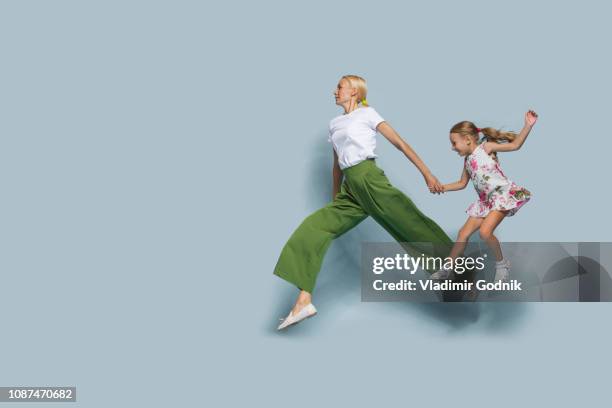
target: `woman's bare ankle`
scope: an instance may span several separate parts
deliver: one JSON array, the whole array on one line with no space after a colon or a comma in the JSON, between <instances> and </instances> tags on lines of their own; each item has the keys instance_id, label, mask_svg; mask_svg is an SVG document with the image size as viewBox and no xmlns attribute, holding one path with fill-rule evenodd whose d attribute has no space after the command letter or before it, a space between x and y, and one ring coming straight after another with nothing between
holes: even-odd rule
<instances>
[{"instance_id":1,"label":"woman's bare ankle","mask_svg":"<svg viewBox=\"0 0 612 408\"><path fill-rule=\"evenodd\" d=\"M297 313L304 307L311 303L312 298L310 293L307 292L302 290L299 295L293 308L292 311L294 314Z\"/></svg>"}]
</instances>

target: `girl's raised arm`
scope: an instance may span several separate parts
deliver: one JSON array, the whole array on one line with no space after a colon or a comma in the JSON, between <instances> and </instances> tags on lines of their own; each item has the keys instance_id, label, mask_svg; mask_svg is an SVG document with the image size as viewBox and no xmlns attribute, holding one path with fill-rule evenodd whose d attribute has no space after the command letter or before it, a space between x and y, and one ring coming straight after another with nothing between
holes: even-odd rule
<instances>
[{"instance_id":1,"label":"girl's raised arm","mask_svg":"<svg viewBox=\"0 0 612 408\"><path fill-rule=\"evenodd\" d=\"M381 133L386 139L398 149L403 152L406 157L416 166L423 176L428 187L432 193L439 193L443 192L442 186L436 177L431 172L414 150L400 136L385 120L377 126L377 131Z\"/></svg>"},{"instance_id":2,"label":"girl's raised arm","mask_svg":"<svg viewBox=\"0 0 612 408\"><path fill-rule=\"evenodd\" d=\"M517 137L511 142L502 144L498 143L485 142L483 147L487 154L489 154L492 152L502 152L515 151L521 148L532 128L535 124L538 118L537 113L530 109L525 115L525 124L523 128Z\"/></svg>"}]
</instances>

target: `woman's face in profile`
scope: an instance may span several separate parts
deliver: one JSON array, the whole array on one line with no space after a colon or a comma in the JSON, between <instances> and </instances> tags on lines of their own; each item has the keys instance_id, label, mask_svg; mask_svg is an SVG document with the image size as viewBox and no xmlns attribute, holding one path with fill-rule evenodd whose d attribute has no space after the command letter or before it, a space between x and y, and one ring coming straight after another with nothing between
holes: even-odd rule
<instances>
[{"instance_id":1,"label":"woman's face in profile","mask_svg":"<svg viewBox=\"0 0 612 408\"><path fill-rule=\"evenodd\" d=\"M334 91L335 101L336 104L339 105L350 101L354 88L351 87L349 81L344 78L338 82L336 90Z\"/></svg>"}]
</instances>

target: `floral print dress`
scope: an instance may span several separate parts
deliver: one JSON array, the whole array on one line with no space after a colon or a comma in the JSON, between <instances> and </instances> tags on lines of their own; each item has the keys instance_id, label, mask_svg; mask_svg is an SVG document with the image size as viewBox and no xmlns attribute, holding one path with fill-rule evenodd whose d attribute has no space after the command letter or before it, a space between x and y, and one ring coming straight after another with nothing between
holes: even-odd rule
<instances>
[{"instance_id":1,"label":"floral print dress","mask_svg":"<svg viewBox=\"0 0 612 408\"><path fill-rule=\"evenodd\" d=\"M506 215L511 216L515 214L521 206L525 204L531 198L531 194L527 189L518 186L506 177L495 159L487 154L484 149L484 143L480 143L473 152L466 157L465 162L465 167L479 196L478 200L470 205L466 211L470 217L484 217L492 210L496 210L507 211Z\"/></svg>"}]
</instances>

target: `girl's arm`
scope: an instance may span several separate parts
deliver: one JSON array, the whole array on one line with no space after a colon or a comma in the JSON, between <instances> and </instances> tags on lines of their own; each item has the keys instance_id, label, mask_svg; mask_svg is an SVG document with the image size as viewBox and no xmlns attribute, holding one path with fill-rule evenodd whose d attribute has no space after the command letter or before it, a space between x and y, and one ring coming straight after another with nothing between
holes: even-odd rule
<instances>
[{"instance_id":1,"label":"girl's arm","mask_svg":"<svg viewBox=\"0 0 612 408\"><path fill-rule=\"evenodd\" d=\"M469 178L467 171L464 167L459 181L452 183L445 184L442 186L445 192L448 191L455 191L464 189L467 185L468 184Z\"/></svg>"},{"instance_id":2,"label":"girl's arm","mask_svg":"<svg viewBox=\"0 0 612 408\"><path fill-rule=\"evenodd\" d=\"M416 166L423 176L431 192L435 193L439 193L443 192L442 186L436 177L431 172L417 154L400 136L386 121L381 123L377 126L377 130L392 144L398 149L403 152L406 157Z\"/></svg>"},{"instance_id":3,"label":"girl's arm","mask_svg":"<svg viewBox=\"0 0 612 408\"><path fill-rule=\"evenodd\" d=\"M333 152L334 158L332 173L333 190L332 191L332 201L337 194L340 190L342 179L343 174L339 166L337 152L332 148Z\"/></svg>"},{"instance_id":4,"label":"girl's arm","mask_svg":"<svg viewBox=\"0 0 612 408\"><path fill-rule=\"evenodd\" d=\"M538 116L534 111L530 110L525 115L525 124L523 128L519 134L512 142L500 144L498 143L485 142L484 149L489 155L492 152L504 152L515 151L521 148L532 128L535 124L538 118Z\"/></svg>"}]
</instances>

